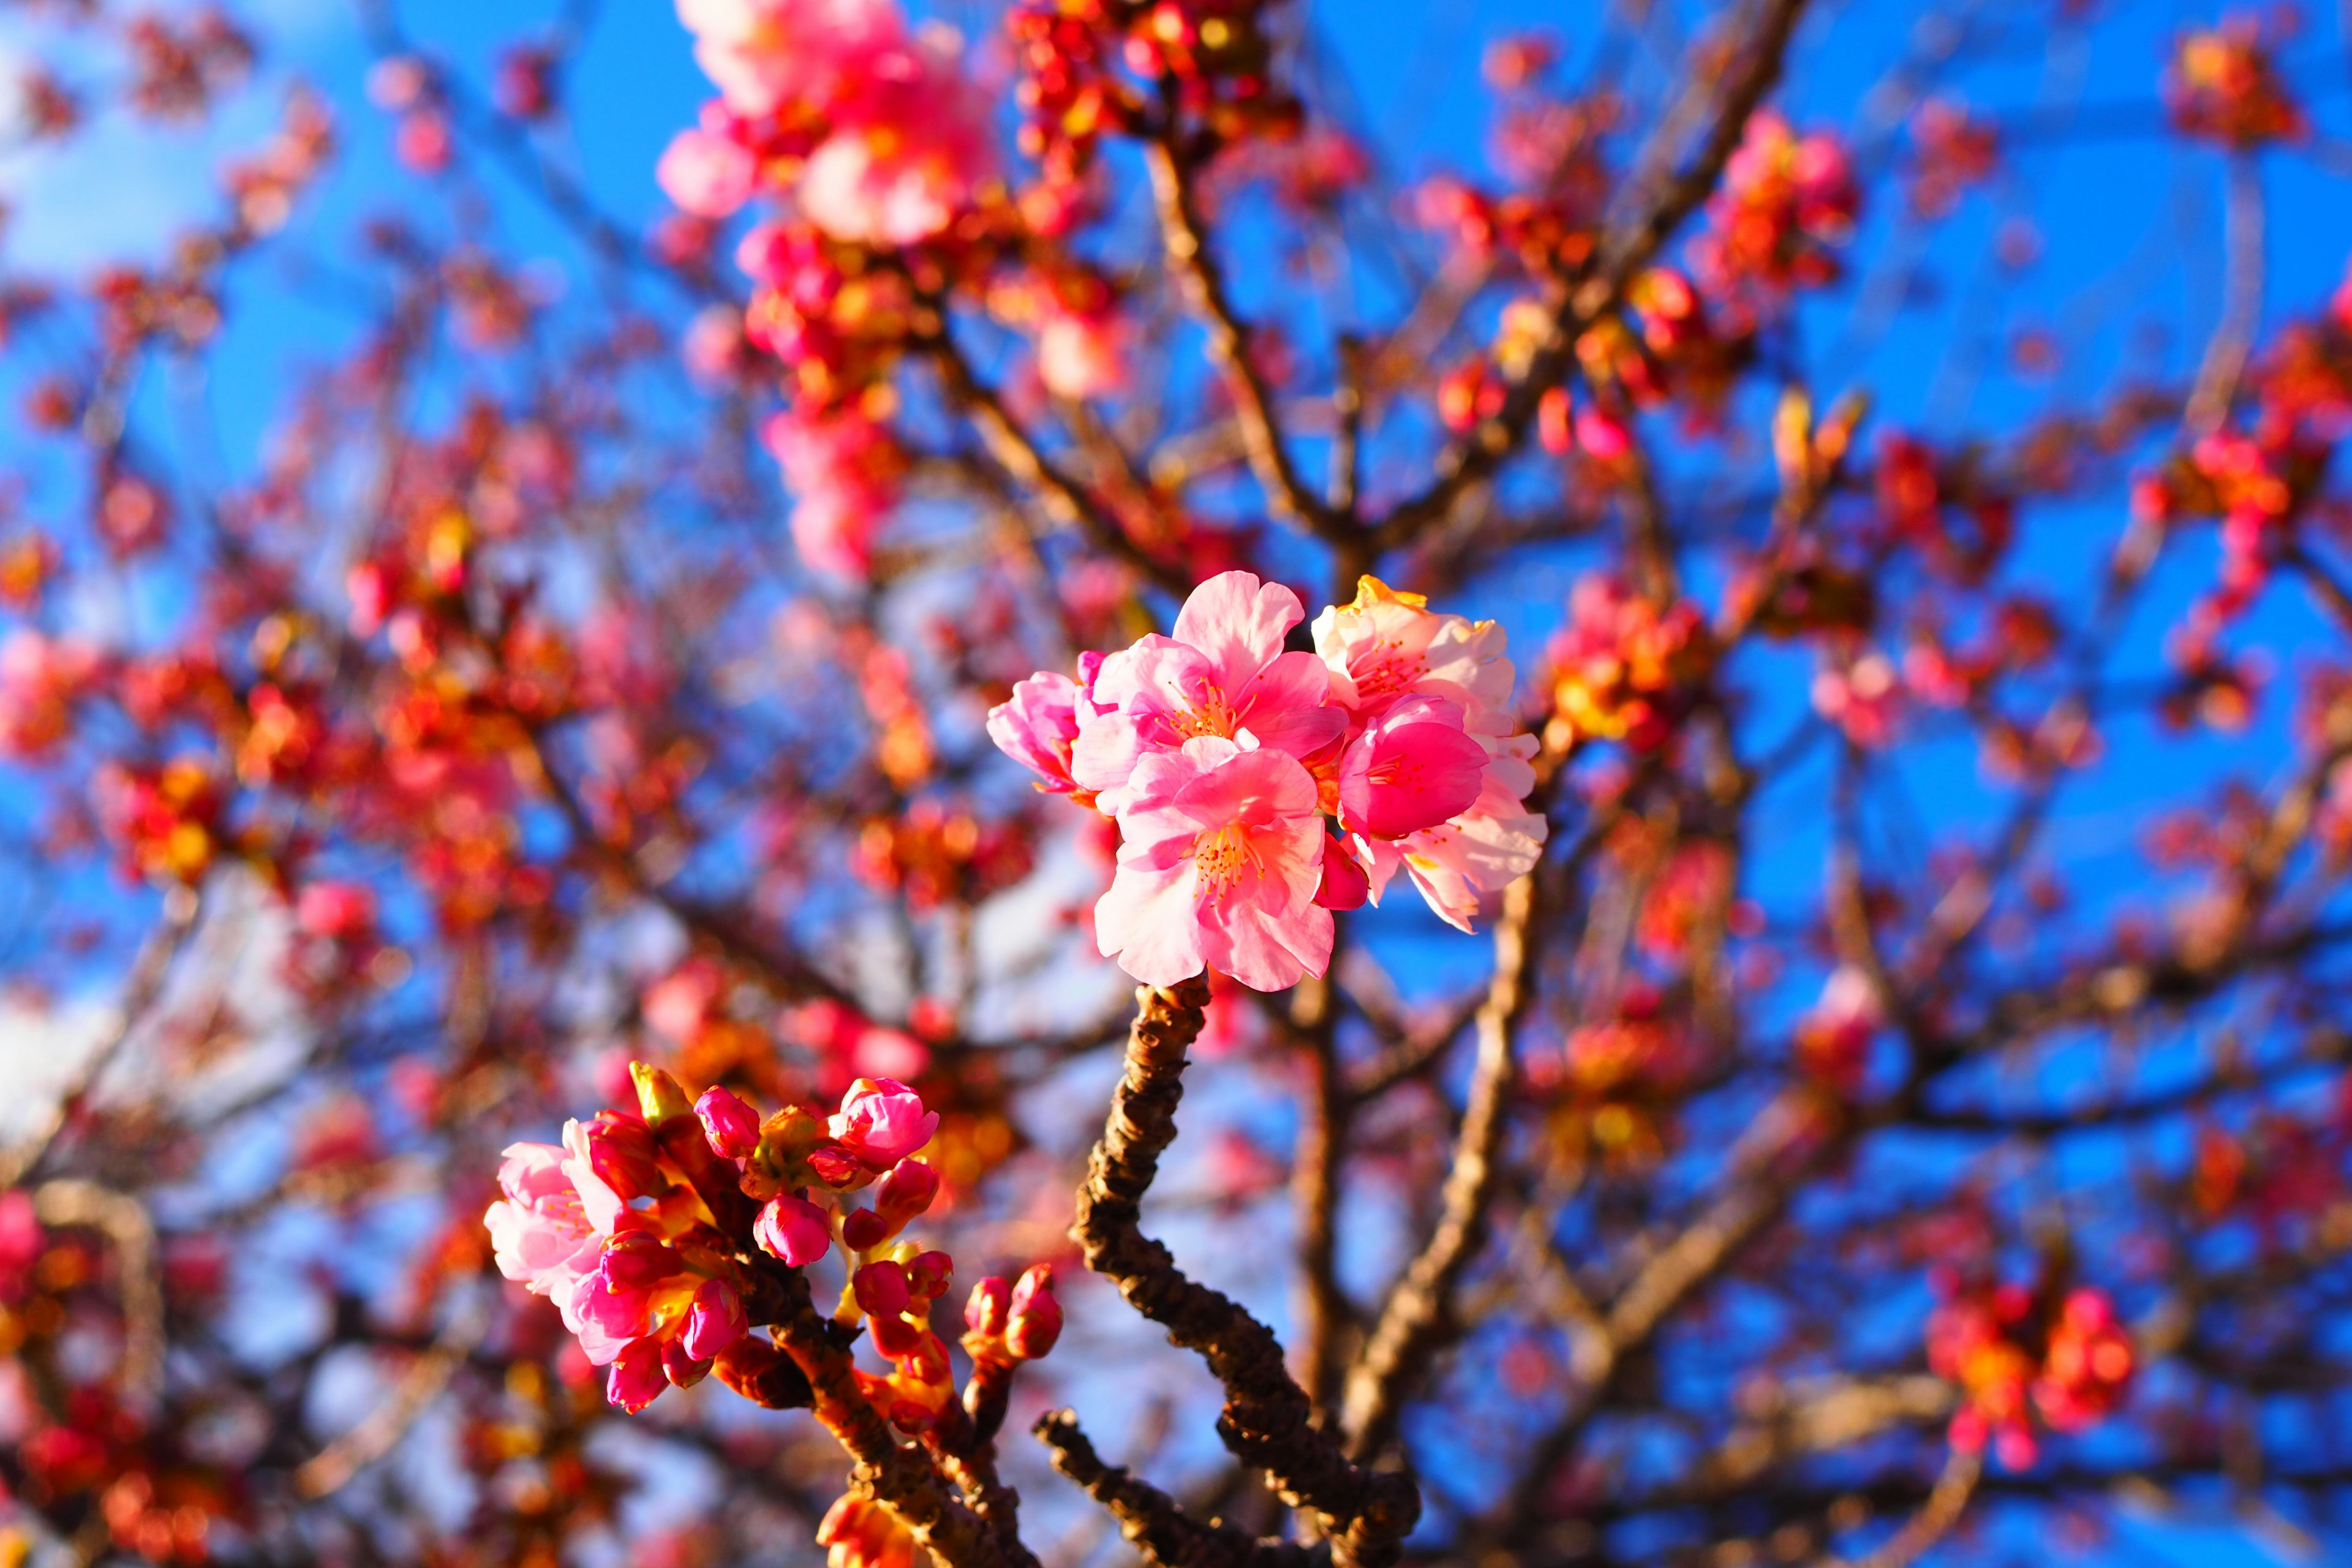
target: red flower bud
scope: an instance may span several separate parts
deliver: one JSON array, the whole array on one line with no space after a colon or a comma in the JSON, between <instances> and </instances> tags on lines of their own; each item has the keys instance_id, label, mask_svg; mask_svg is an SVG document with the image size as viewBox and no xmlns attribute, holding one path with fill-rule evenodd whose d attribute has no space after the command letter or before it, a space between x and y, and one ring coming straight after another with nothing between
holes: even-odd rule
<instances>
[{"instance_id":1,"label":"red flower bud","mask_svg":"<svg viewBox=\"0 0 2352 1568\"><path fill-rule=\"evenodd\" d=\"M874 1316L894 1316L906 1311L910 1300L907 1270L896 1261L884 1260L868 1264L857 1269L853 1278L853 1292L861 1309Z\"/></svg>"},{"instance_id":2,"label":"red flower bud","mask_svg":"<svg viewBox=\"0 0 2352 1568\"><path fill-rule=\"evenodd\" d=\"M1046 1355L1055 1344L1064 1324L1063 1310L1053 1291L1052 1266L1039 1263L1024 1272L1011 1292L1009 1321L1003 1334L1008 1347L1019 1360L1034 1360Z\"/></svg>"},{"instance_id":3,"label":"red flower bud","mask_svg":"<svg viewBox=\"0 0 2352 1568\"><path fill-rule=\"evenodd\" d=\"M863 1252L878 1245L888 1237L889 1228L877 1211L861 1209L848 1214L843 1222L843 1237L845 1246L854 1250Z\"/></svg>"},{"instance_id":4,"label":"red flower bud","mask_svg":"<svg viewBox=\"0 0 2352 1568\"><path fill-rule=\"evenodd\" d=\"M919 1300L932 1301L944 1295L952 1276L952 1259L945 1251L930 1250L919 1254L906 1265L910 1291Z\"/></svg>"}]
</instances>

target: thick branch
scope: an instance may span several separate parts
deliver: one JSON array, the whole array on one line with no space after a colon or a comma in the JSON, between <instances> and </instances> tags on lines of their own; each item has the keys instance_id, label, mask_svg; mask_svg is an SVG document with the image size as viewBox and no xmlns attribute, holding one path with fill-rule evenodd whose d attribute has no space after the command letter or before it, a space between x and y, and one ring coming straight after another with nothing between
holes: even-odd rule
<instances>
[{"instance_id":1,"label":"thick branch","mask_svg":"<svg viewBox=\"0 0 2352 1568\"><path fill-rule=\"evenodd\" d=\"M1102 1461L1069 1409L1049 1412L1034 1426L1033 1432L1050 1450L1055 1468L1083 1489L1118 1520L1124 1536L1152 1568L1300 1568L1328 1561L1328 1553L1293 1542L1262 1540L1220 1521L1202 1522L1191 1517L1175 1500L1125 1469Z\"/></svg>"},{"instance_id":2,"label":"thick branch","mask_svg":"<svg viewBox=\"0 0 2352 1568\"><path fill-rule=\"evenodd\" d=\"M1275 1490L1290 1505L1313 1510L1342 1567L1386 1568L1419 1514L1419 1491L1403 1474L1370 1472L1349 1463L1331 1436L1313 1426L1310 1401L1290 1375L1276 1336L1240 1305L1185 1277L1163 1246L1140 1233L1139 1207L1174 1135L1186 1049L1200 1032L1209 991L1198 977L1171 989L1140 988L1122 1078L1078 1196L1073 1233L1091 1269L1115 1281L1130 1305L1168 1330L1171 1342L1200 1353L1226 1392L1217 1427L1230 1452L1266 1473Z\"/></svg>"}]
</instances>

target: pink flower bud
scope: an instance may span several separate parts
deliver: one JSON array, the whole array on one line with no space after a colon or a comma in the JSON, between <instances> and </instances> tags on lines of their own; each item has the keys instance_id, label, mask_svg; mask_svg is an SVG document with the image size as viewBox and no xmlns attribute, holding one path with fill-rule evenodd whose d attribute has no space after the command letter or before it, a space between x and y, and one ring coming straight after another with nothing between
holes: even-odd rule
<instances>
[{"instance_id":1,"label":"pink flower bud","mask_svg":"<svg viewBox=\"0 0 2352 1568\"><path fill-rule=\"evenodd\" d=\"M1011 1286L1003 1277L990 1276L978 1280L968 1297L964 1313L965 1323L972 1334L992 1339L1001 1337L1009 1320Z\"/></svg>"},{"instance_id":2,"label":"pink flower bud","mask_svg":"<svg viewBox=\"0 0 2352 1568\"><path fill-rule=\"evenodd\" d=\"M758 1145L761 1121L752 1107L727 1089L713 1086L699 1098L694 1108L713 1150L724 1159L740 1160L749 1157Z\"/></svg>"},{"instance_id":3,"label":"pink flower bud","mask_svg":"<svg viewBox=\"0 0 2352 1568\"><path fill-rule=\"evenodd\" d=\"M661 1341L651 1334L630 1341L610 1365L606 1388L608 1402L633 1414L642 1410L658 1395L665 1385Z\"/></svg>"},{"instance_id":4,"label":"pink flower bud","mask_svg":"<svg viewBox=\"0 0 2352 1568\"><path fill-rule=\"evenodd\" d=\"M748 1315L739 1292L723 1279L712 1279L705 1281L698 1289L692 1300L679 1341L688 1357L703 1363L740 1340L750 1329Z\"/></svg>"},{"instance_id":5,"label":"pink flower bud","mask_svg":"<svg viewBox=\"0 0 2352 1568\"><path fill-rule=\"evenodd\" d=\"M889 1233L894 1234L912 1219L928 1211L940 1192L940 1181L937 1172L924 1162L910 1157L900 1162L883 1176L876 1191L877 1212Z\"/></svg>"},{"instance_id":6,"label":"pink flower bud","mask_svg":"<svg viewBox=\"0 0 2352 1568\"><path fill-rule=\"evenodd\" d=\"M681 1339L673 1339L662 1343L660 1360L663 1375L670 1385L681 1388L691 1387L708 1374L711 1368L711 1362L707 1359L698 1360L688 1352Z\"/></svg>"},{"instance_id":7,"label":"pink flower bud","mask_svg":"<svg viewBox=\"0 0 2352 1568\"><path fill-rule=\"evenodd\" d=\"M786 1194L772 1199L762 1209L754 1226L754 1238L765 1250L793 1267L802 1267L824 1258L833 1239L824 1210L811 1203Z\"/></svg>"},{"instance_id":8,"label":"pink flower bud","mask_svg":"<svg viewBox=\"0 0 2352 1568\"><path fill-rule=\"evenodd\" d=\"M1064 1324L1064 1312L1053 1291L1052 1266L1039 1263L1024 1272L1011 1292L1009 1320L1003 1335L1009 1349L1021 1360L1035 1360L1047 1354L1055 1344Z\"/></svg>"},{"instance_id":9,"label":"pink flower bud","mask_svg":"<svg viewBox=\"0 0 2352 1568\"><path fill-rule=\"evenodd\" d=\"M859 1078L845 1094L839 1111L829 1121L829 1133L867 1170L886 1171L929 1142L938 1127L939 1114L926 1110L919 1095L896 1079Z\"/></svg>"},{"instance_id":10,"label":"pink flower bud","mask_svg":"<svg viewBox=\"0 0 2352 1568\"><path fill-rule=\"evenodd\" d=\"M907 1272L897 1261L882 1260L861 1267L853 1277L853 1291L860 1308L873 1316L895 1316L907 1310L910 1300Z\"/></svg>"},{"instance_id":11,"label":"pink flower bud","mask_svg":"<svg viewBox=\"0 0 2352 1568\"><path fill-rule=\"evenodd\" d=\"M683 1260L658 1237L645 1231L624 1231L614 1236L606 1244L597 1261L597 1272L606 1290L617 1293L640 1291L679 1272Z\"/></svg>"}]
</instances>

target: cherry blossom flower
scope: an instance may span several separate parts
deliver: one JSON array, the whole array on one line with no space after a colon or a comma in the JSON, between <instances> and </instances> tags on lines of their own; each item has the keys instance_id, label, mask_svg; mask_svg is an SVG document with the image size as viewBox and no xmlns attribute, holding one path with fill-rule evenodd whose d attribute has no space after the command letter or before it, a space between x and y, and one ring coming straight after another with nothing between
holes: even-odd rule
<instances>
[{"instance_id":1,"label":"cherry blossom flower","mask_svg":"<svg viewBox=\"0 0 2352 1568\"><path fill-rule=\"evenodd\" d=\"M859 1078L844 1096L839 1111L831 1118L827 1131L863 1165L877 1173L886 1171L929 1142L939 1124L939 1113L926 1110L919 1094L893 1078Z\"/></svg>"},{"instance_id":2,"label":"cherry blossom flower","mask_svg":"<svg viewBox=\"0 0 2352 1568\"><path fill-rule=\"evenodd\" d=\"M718 219L730 216L750 199L757 182L758 163L754 154L735 138L708 125L688 128L676 135L656 165L656 177L662 190L681 211L701 217Z\"/></svg>"},{"instance_id":3,"label":"cherry blossom flower","mask_svg":"<svg viewBox=\"0 0 2352 1568\"><path fill-rule=\"evenodd\" d=\"M678 19L696 37L696 60L737 113L748 116L766 115L791 102L823 108L839 94L871 55L898 44L903 32L899 16L888 0L677 0Z\"/></svg>"},{"instance_id":4,"label":"cherry blossom flower","mask_svg":"<svg viewBox=\"0 0 2352 1568\"><path fill-rule=\"evenodd\" d=\"M993 167L984 107L946 48L929 37L875 52L860 63L857 90L835 108L835 130L809 155L796 192L801 209L815 226L839 239L885 246L914 245L941 232L965 208Z\"/></svg>"},{"instance_id":5,"label":"cherry blossom flower","mask_svg":"<svg viewBox=\"0 0 2352 1568\"><path fill-rule=\"evenodd\" d=\"M1367 575L1349 606L1330 606L1315 622L1316 647L1330 671L1334 700L1349 713L1353 738L1341 770L1341 821L1349 828L1375 903L1398 870L1404 869L1434 912L1467 931L1483 894L1495 891L1536 865L1549 826L1522 804L1534 786L1535 737L1517 732L1509 706L1515 674L1498 625L1429 611L1422 595L1402 594ZM1437 807L1465 798L1467 804L1432 823L1407 826ZM1473 763L1463 739L1479 747L1475 791L1465 792ZM1393 770L1383 778L1378 820L1373 816L1375 774L1383 765ZM1349 805L1350 789L1360 791L1360 805Z\"/></svg>"},{"instance_id":6,"label":"cherry blossom flower","mask_svg":"<svg viewBox=\"0 0 2352 1568\"><path fill-rule=\"evenodd\" d=\"M1083 721L1072 752L1072 775L1079 785L1097 794L1101 810L1121 816L1133 795L1129 784L1142 756L1171 751L1196 737L1214 737L1307 758L1341 737L1347 715L1328 704L1331 678L1314 654L1284 651L1284 637L1304 618L1304 607L1292 590L1236 570L1212 578L1194 588L1176 619L1172 637L1151 635L1104 659L1092 682L1090 700L1102 711Z\"/></svg>"},{"instance_id":7,"label":"cherry blossom flower","mask_svg":"<svg viewBox=\"0 0 2352 1568\"><path fill-rule=\"evenodd\" d=\"M1281 990L1327 965L1334 935L1330 913L1314 901L1322 873L1323 837L1316 781L1295 757L1269 746L1249 751L1226 736L1198 733L1174 751L1148 751L1134 763L1119 819L1124 837L1113 882L1095 910L1097 946L1144 984L1171 985L1213 966L1259 990Z\"/></svg>"}]
</instances>

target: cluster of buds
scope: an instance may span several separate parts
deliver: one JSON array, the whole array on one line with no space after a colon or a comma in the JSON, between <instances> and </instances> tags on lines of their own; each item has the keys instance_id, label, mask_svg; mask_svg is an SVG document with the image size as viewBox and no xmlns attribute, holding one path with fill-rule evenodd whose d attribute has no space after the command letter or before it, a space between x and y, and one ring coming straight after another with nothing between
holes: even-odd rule
<instances>
[{"instance_id":1,"label":"cluster of buds","mask_svg":"<svg viewBox=\"0 0 2352 1568\"><path fill-rule=\"evenodd\" d=\"M1912 160L1907 194L1913 212L1923 218L1938 218L1950 214L1967 190L1991 178L1999 158L2000 143L1996 129L1949 99L1933 98L1920 105L1909 121Z\"/></svg>"},{"instance_id":2,"label":"cluster of buds","mask_svg":"<svg viewBox=\"0 0 2352 1568\"><path fill-rule=\"evenodd\" d=\"M2163 526L2191 518L2219 518L2221 555L2218 583L2190 609L2175 648L2176 662L2191 668L2207 658L2221 629L2248 610L2268 582L2276 550L2294 521L2322 482L2326 447L2294 431L2264 437L2225 427L2208 434L2156 474L2142 478L2132 489L2132 510L2137 522Z\"/></svg>"},{"instance_id":3,"label":"cluster of buds","mask_svg":"<svg viewBox=\"0 0 2352 1568\"><path fill-rule=\"evenodd\" d=\"M840 1249L849 1279L835 1320L845 1329L861 1322L891 1371L856 1376L877 1412L905 1432L922 1434L969 1419L956 1394L945 1344L928 1326L929 1309L949 1289L952 1260L901 1236L908 1225L930 1208L941 1189L938 1172L913 1154L929 1142L940 1120L912 1089L892 1079L858 1079L829 1118L795 1105L764 1117L730 1090L714 1086L693 1103L665 1071L632 1063L638 1107L567 1124L562 1145L519 1143L509 1148L499 1176L505 1196L485 1215L500 1272L552 1300L592 1364L607 1367L606 1397L631 1412L644 1408L667 1385L690 1386L710 1373L755 1402L773 1405L806 1399L804 1381L774 1345L752 1333L752 1308L769 1298L772 1264L802 1269ZM1017 1289L983 1279L966 1315L996 1360L1032 1359L1049 1349L1061 1321L1048 1274L1033 1271ZM858 1207L852 1195L871 1190L872 1204Z\"/></svg>"},{"instance_id":4,"label":"cluster of buds","mask_svg":"<svg viewBox=\"0 0 2352 1568\"><path fill-rule=\"evenodd\" d=\"M414 173L433 176L447 169L455 145L443 82L434 65L413 55L385 58L372 68L366 83L369 99L378 108L395 117L394 151L400 163Z\"/></svg>"},{"instance_id":5,"label":"cluster of buds","mask_svg":"<svg viewBox=\"0 0 2352 1568\"><path fill-rule=\"evenodd\" d=\"M1158 0L1137 9L1126 30L1121 57L1129 69L1145 79L1172 84L1181 107L1200 117L1200 132L1215 144L1241 142L1258 130L1295 130L1298 106L1280 93L1270 74L1272 47L1262 24L1263 0Z\"/></svg>"},{"instance_id":6,"label":"cluster of buds","mask_svg":"<svg viewBox=\"0 0 2352 1568\"><path fill-rule=\"evenodd\" d=\"M1025 879L1034 864L1028 837L1018 824L985 823L969 810L951 810L934 799L918 801L898 816L870 817L861 829L853 856L853 870L878 890L903 895L910 910L924 911L950 902L970 905Z\"/></svg>"},{"instance_id":7,"label":"cluster of buds","mask_svg":"<svg viewBox=\"0 0 2352 1568\"><path fill-rule=\"evenodd\" d=\"M121 847L127 870L156 883L191 885L201 881L221 850L226 796L217 775L204 759L187 754L159 766L109 766L98 779L98 804L101 820Z\"/></svg>"},{"instance_id":8,"label":"cluster of buds","mask_svg":"<svg viewBox=\"0 0 2352 1568\"><path fill-rule=\"evenodd\" d=\"M1720 190L1707 204L1708 228L1693 242L1692 261L1711 293L1759 292L1770 298L1834 281L1842 270L1833 252L1851 238L1859 208L1859 193L1847 151L1833 134L1823 131L1800 136L1778 111L1763 108L1750 116L1742 142L1727 162Z\"/></svg>"},{"instance_id":9,"label":"cluster of buds","mask_svg":"<svg viewBox=\"0 0 2352 1568\"><path fill-rule=\"evenodd\" d=\"M2038 1324L2035 1295L2012 1282L1963 1290L1943 1279L1947 1300L1930 1317L1926 1339L1930 1369L1959 1386L1963 1403L1949 1426L1949 1441L1960 1452L1980 1453L1990 1442L2003 1465L2020 1470L2032 1466L2040 1452L2033 1417L2051 1432L2084 1431L2112 1414L2126 1394L2137 1357L2105 1292L2089 1287L2074 1289Z\"/></svg>"},{"instance_id":10,"label":"cluster of buds","mask_svg":"<svg viewBox=\"0 0 2352 1568\"><path fill-rule=\"evenodd\" d=\"M1411 211L1415 223L1444 237L1466 258L1485 264L1499 258L1515 260L1528 274L1540 276L1580 262L1590 254L1592 241L1589 213L1579 204L1556 197L1515 194L1495 196L1450 175L1438 175L1418 184L1411 195Z\"/></svg>"},{"instance_id":11,"label":"cluster of buds","mask_svg":"<svg viewBox=\"0 0 2352 1568\"><path fill-rule=\"evenodd\" d=\"M1638 1170L1653 1164L1664 1152L1672 1131L1671 1112L1691 1068L1690 1038L1654 987L1634 984L1621 993L1612 1015L1578 1026L1569 1032L1557 1060L1531 1064L1530 1081L1553 1094L1552 1133L1581 1158L1590 1152L1613 1170Z\"/></svg>"},{"instance_id":12,"label":"cluster of buds","mask_svg":"<svg viewBox=\"0 0 2352 1568\"><path fill-rule=\"evenodd\" d=\"M1963 584L1980 584L2005 553L2014 533L2014 499L1987 480L1967 456L1948 461L1922 440L1891 431L1880 440L1875 481L1880 518L1893 538L1921 551L1931 568Z\"/></svg>"},{"instance_id":13,"label":"cluster of buds","mask_svg":"<svg viewBox=\"0 0 2352 1568\"><path fill-rule=\"evenodd\" d=\"M141 115L160 121L186 122L201 119L222 94L242 83L249 74L256 56L252 38L218 5L205 5L180 24L155 11L137 15L123 30L122 42L131 78L125 97Z\"/></svg>"},{"instance_id":14,"label":"cluster of buds","mask_svg":"<svg viewBox=\"0 0 2352 1568\"><path fill-rule=\"evenodd\" d=\"M1018 136L1022 153L1041 163L1046 193L1070 194L1090 168L1101 135L1134 124L1140 111L1133 94L1111 74L1113 22L1102 0L1024 0L1009 10L1005 24L1016 50L1021 73L1014 93L1023 116ZM1059 232L1073 205L1067 199L1036 203L1043 214L1024 214L1044 232Z\"/></svg>"},{"instance_id":15,"label":"cluster of buds","mask_svg":"<svg viewBox=\"0 0 2352 1568\"><path fill-rule=\"evenodd\" d=\"M1685 600L1662 608L1613 575L1592 572L1580 578L1571 593L1568 620L1547 648L1553 712L1546 742L1555 749L1583 740L1617 740L1638 751L1653 751L1665 743L1691 690L1709 664L1712 645L1704 616L1696 605Z\"/></svg>"},{"instance_id":16,"label":"cluster of buds","mask_svg":"<svg viewBox=\"0 0 2352 1568\"><path fill-rule=\"evenodd\" d=\"M2174 125L2183 132L2240 150L2305 135L2309 124L2276 69L2259 18L2237 15L2213 28L2187 33L2178 40L2162 90Z\"/></svg>"},{"instance_id":17,"label":"cluster of buds","mask_svg":"<svg viewBox=\"0 0 2352 1568\"><path fill-rule=\"evenodd\" d=\"M291 216L295 201L320 174L335 149L334 125L323 100L305 89L290 93L278 131L257 153L232 163L224 171L223 181L234 203L241 237L260 237L280 229Z\"/></svg>"}]
</instances>

